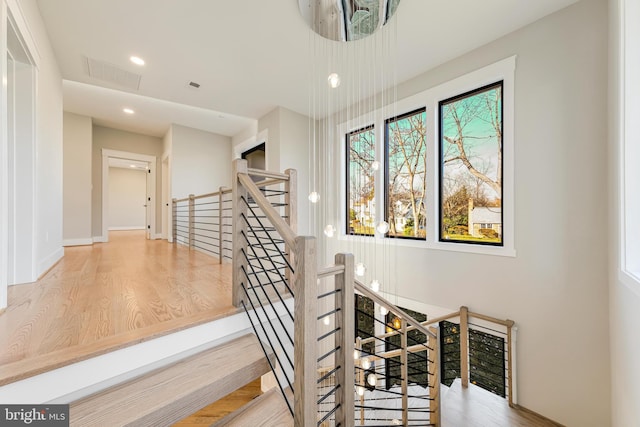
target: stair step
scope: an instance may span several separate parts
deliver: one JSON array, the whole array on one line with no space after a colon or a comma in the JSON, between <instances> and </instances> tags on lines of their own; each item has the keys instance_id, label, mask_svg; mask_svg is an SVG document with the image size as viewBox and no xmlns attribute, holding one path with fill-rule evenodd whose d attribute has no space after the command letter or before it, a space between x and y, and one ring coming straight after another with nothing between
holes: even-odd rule
<instances>
[{"instance_id":1,"label":"stair step","mask_svg":"<svg viewBox=\"0 0 640 427\"><path fill-rule=\"evenodd\" d=\"M210 426L213 427L221 427L225 426L234 427L244 427L248 426L257 427L271 427L275 426L282 427L286 427L293 426L293 418L280 391L276 388L273 388L253 400L236 411L230 414Z\"/></svg>"},{"instance_id":2,"label":"stair step","mask_svg":"<svg viewBox=\"0 0 640 427\"><path fill-rule=\"evenodd\" d=\"M223 397L268 372L270 367L254 334L247 334L222 345L199 353L170 365L77 401L70 404L70 426L150 426L157 427L170 425Z\"/></svg>"}]
</instances>

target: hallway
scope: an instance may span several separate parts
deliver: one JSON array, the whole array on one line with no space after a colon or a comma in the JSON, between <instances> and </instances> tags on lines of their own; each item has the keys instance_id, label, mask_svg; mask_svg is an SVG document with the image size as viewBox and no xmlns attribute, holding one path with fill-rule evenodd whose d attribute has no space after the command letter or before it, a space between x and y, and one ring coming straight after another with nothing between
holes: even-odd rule
<instances>
[{"instance_id":1,"label":"hallway","mask_svg":"<svg viewBox=\"0 0 640 427\"><path fill-rule=\"evenodd\" d=\"M0 352L0 385L5 384L94 356L212 320L237 311L231 304L231 266L227 264L219 265L217 259L161 240L145 240L143 231L111 231L109 243L98 243L91 246L66 247L64 258L36 283L9 287L9 307L0 317L0 342L4 343Z\"/></svg>"}]
</instances>

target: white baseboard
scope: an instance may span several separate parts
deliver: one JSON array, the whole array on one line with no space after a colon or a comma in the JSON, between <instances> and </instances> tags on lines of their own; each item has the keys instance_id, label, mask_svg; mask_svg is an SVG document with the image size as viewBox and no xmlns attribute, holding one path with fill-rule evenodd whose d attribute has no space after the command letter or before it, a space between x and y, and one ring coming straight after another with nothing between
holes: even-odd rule
<instances>
[{"instance_id":1,"label":"white baseboard","mask_svg":"<svg viewBox=\"0 0 640 427\"><path fill-rule=\"evenodd\" d=\"M93 238L86 238L82 239L67 239L63 240L63 246L67 247L68 246L77 246L92 245L94 242Z\"/></svg>"},{"instance_id":2,"label":"white baseboard","mask_svg":"<svg viewBox=\"0 0 640 427\"><path fill-rule=\"evenodd\" d=\"M93 243L103 243L108 242L108 238L104 236L93 236Z\"/></svg>"},{"instance_id":3,"label":"white baseboard","mask_svg":"<svg viewBox=\"0 0 640 427\"><path fill-rule=\"evenodd\" d=\"M42 260L38 264L36 277L40 277L40 276L54 265L61 259L63 258L64 254L64 248L60 247L47 256Z\"/></svg>"}]
</instances>

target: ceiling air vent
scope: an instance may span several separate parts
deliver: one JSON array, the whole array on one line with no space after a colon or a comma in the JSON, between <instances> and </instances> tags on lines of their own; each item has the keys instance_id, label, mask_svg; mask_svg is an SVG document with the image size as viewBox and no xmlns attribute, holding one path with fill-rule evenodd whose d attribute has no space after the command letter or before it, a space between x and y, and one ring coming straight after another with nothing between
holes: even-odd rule
<instances>
[{"instance_id":1,"label":"ceiling air vent","mask_svg":"<svg viewBox=\"0 0 640 427\"><path fill-rule=\"evenodd\" d=\"M124 88L135 90L139 89L141 79L141 75L127 71L109 63L91 58L85 58L87 65L87 71L90 77L98 79L115 84Z\"/></svg>"}]
</instances>

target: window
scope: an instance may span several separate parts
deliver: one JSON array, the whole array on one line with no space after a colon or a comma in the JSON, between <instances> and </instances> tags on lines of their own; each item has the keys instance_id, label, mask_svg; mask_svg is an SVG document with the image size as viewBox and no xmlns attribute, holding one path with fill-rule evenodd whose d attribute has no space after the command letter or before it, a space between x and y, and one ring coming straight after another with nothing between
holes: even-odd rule
<instances>
[{"instance_id":1,"label":"window","mask_svg":"<svg viewBox=\"0 0 640 427\"><path fill-rule=\"evenodd\" d=\"M426 211L427 163L426 130L426 108L394 118L385 121L386 181L385 219L389 225L389 237L426 238Z\"/></svg>"},{"instance_id":2,"label":"window","mask_svg":"<svg viewBox=\"0 0 640 427\"><path fill-rule=\"evenodd\" d=\"M640 221L640 193L638 185L640 181L640 145L637 140L640 133L640 123L637 118L640 110L640 99L637 95L640 90L640 58L638 54L640 47L640 31L635 24L640 17L640 8L631 5L636 2L626 1L625 12L622 18L622 31L620 35L622 41L621 66L623 71L620 86L621 93L619 93L621 118L619 122L620 136L619 158L620 170L618 178L619 191L620 251L620 279L633 291L640 294Z\"/></svg>"},{"instance_id":3,"label":"window","mask_svg":"<svg viewBox=\"0 0 640 427\"><path fill-rule=\"evenodd\" d=\"M346 234L373 235L375 224L375 188L374 169L379 164L375 163L375 136L374 127L370 126L347 134L347 169L346 173L347 179L347 227Z\"/></svg>"},{"instance_id":4,"label":"window","mask_svg":"<svg viewBox=\"0 0 640 427\"><path fill-rule=\"evenodd\" d=\"M503 82L500 82L439 102L440 129L440 241L502 245L502 196L503 192L502 109Z\"/></svg>"},{"instance_id":5,"label":"window","mask_svg":"<svg viewBox=\"0 0 640 427\"><path fill-rule=\"evenodd\" d=\"M393 238L399 246L515 257L514 236L514 78L516 58L510 57L381 108L350 119L339 125L337 134L343 136L334 146L342 153L341 198L340 207L327 213L328 217L339 213L342 232L338 239L351 239L350 234L368 238L357 240L364 245L379 244L381 239Z\"/></svg>"}]
</instances>

